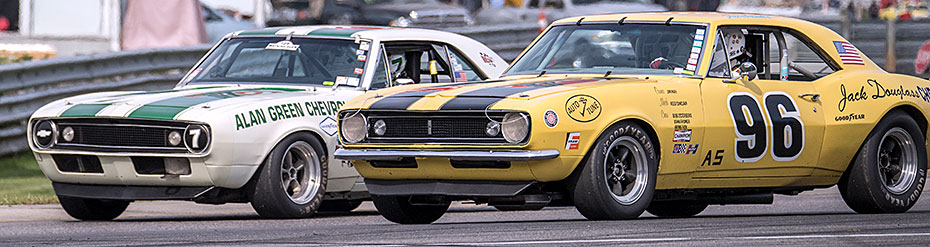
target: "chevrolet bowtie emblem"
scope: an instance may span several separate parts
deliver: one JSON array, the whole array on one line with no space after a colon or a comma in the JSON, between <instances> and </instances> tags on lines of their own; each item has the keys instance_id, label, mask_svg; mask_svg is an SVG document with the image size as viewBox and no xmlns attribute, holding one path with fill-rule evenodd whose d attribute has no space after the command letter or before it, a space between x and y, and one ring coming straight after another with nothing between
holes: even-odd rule
<instances>
[{"instance_id":1,"label":"chevrolet bowtie emblem","mask_svg":"<svg viewBox=\"0 0 930 247\"><path fill-rule=\"evenodd\" d=\"M51 135L52 133L51 131L47 130L41 130L36 133L36 136L41 138L45 138Z\"/></svg>"}]
</instances>

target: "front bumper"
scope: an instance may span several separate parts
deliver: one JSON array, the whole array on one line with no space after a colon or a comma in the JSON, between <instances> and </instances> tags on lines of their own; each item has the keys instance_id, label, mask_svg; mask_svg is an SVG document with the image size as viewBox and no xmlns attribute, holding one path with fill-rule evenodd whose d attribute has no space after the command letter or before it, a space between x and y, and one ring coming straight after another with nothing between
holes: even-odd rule
<instances>
[{"instance_id":1,"label":"front bumper","mask_svg":"<svg viewBox=\"0 0 930 247\"><path fill-rule=\"evenodd\" d=\"M339 149L334 152L335 159L352 160L396 160L400 158L447 158L451 160L474 161L528 161L547 160L557 158L560 154L558 150L551 150L525 151L521 150L513 151L471 151L467 150L457 151L441 151L419 150L355 150Z\"/></svg>"}]
</instances>

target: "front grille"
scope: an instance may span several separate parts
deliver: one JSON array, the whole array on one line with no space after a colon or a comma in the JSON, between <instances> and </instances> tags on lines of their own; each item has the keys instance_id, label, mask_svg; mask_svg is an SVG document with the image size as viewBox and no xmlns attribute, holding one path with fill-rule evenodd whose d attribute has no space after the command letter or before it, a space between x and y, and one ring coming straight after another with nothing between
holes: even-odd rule
<instances>
[{"instance_id":1,"label":"front grille","mask_svg":"<svg viewBox=\"0 0 930 247\"><path fill-rule=\"evenodd\" d=\"M174 121L127 119L103 118L63 118L51 120L56 124L59 134L70 126L74 131L74 138L70 141L66 140L64 134L57 135L57 143L51 148L56 149L101 152L134 152L157 153L189 153L183 143L176 146L170 145L168 141L168 136L170 132L176 131L183 134L189 123Z\"/></svg>"},{"instance_id":2,"label":"front grille","mask_svg":"<svg viewBox=\"0 0 930 247\"><path fill-rule=\"evenodd\" d=\"M511 111L385 111L363 111L368 121L368 137L361 143L396 144L412 144L416 143L498 145L513 145L505 140L500 132L492 136L487 134L486 130L490 122L501 122L505 114ZM383 121L386 127L384 134L378 135L374 127L378 121ZM347 112L344 114L354 114L354 112Z\"/></svg>"}]
</instances>

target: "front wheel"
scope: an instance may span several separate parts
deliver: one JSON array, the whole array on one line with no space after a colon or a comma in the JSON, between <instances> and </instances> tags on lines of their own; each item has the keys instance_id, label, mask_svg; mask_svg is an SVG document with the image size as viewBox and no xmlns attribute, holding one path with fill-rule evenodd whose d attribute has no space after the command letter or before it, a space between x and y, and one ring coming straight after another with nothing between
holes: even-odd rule
<instances>
[{"instance_id":1,"label":"front wheel","mask_svg":"<svg viewBox=\"0 0 930 247\"><path fill-rule=\"evenodd\" d=\"M59 196L60 205L69 215L77 219L85 221L105 221L114 219L124 212L130 203L130 201L116 200L88 199L67 197Z\"/></svg>"},{"instance_id":2,"label":"front wheel","mask_svg":"<svg viewBox=\"0 0 930 247\"><path fill-rule=\"evenodd\" d=\"M927 160L927 155L924 136L914 119L901 111L892 111L876 125L860 149L853 163L838 184L839 190L844 200L850 208L859 213L898 213L905 212L913 206L921 194L926 176Z\"/></svg>"},{"instance_id":3,"label":"front wheel","mask_svg":"<svg viewBox=\"0 0 930 247\"><path fill-rule=\"evenodd\" d=\"M448 209L451 203L447 201L439 204L431 204L423 205L410 203L411 196L385 196L371 195L372 200L377 210L384 218L390 221L401 224L429 224L439 219Z\"/></svg>"},{"instance_id":4,"label":"front wheel","mask_svg":"<svg viewBox=\"0 0 930 247\"><path fill-rule=\"evenodd\" d=\"M585 217L592 220L610 220L635 218L643 213L652 200L656 184L657 160L653 142L644 130L637 124L630 122L621 122L611 127L599 137L579 171L572 175L569 190L577 210Z\"/></svg>"},{"instance_id":5,"label":"front wheel","mask_svg":"<svg viewBox=\"0 0 930 247\"><path fill-rule=\"evenodd\" d=\"M327 156L318 140L309 134L305 133L298 133L287 137L275 147L263 165L251 195L251 205L260 216L268 218L303 218L311 216L319 207L326 188L328 163Z\"/></svg>"}]
</instances>

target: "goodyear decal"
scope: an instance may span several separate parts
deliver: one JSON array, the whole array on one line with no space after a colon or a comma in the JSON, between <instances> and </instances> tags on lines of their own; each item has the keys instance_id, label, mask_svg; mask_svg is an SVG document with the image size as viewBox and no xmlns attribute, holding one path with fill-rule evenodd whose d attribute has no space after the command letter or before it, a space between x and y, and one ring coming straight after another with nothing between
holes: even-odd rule
<instances>
[{"instance_id":1,"label":"goodyear decal","mask_svg":"<svg viewBox=\"0 0 930 247\"><path fill-rule=\"evenodd\" d=\"M404 110L411 105L423 97L430 94L459 88L479 83L481 82L467 82L469 83L445 84L436 86L420 88L402 92L384 97L371 105L368 109L381 109L400 110ZM489 83L488 81L483 83Z\"/></svg>"},{"instance_id":2,"label":"goodyear decal","mask_svg":"<svg viewBox=\"0 0 930 247\"><path fill-rule=\"evenodd\" d=\"M189 108L195 105L218 100L237 97L255 95L269 93L278 93L286 91L302 91L302 89L276 88L257 88L253 89L247 89L231 90L196 94L170 98L154 102L141 106L130 113L128 117L139 118L166 119L174 119L176 115Z\"/></svg>"},{"instance_id":3,"label":"goodyear decal","mask_svg":"<svg viewBox=\"0 0 930 247\"><path fill-rule=\"evenodd\" d=\"M344 103L344 101L306 101L304 102L298 102L281 104L258 108L239 113L234 115L236 126L236 130L240 130L272 122L302 117L327 116L334 116Z\"/></svg>"},{"instance_id":4,"label":"goodyear decal","mask_svg":"<svg viewBox=\"0 0 930 247\"><path fill-rule=\"evenodd\" d=\"M536 82L512 84L483 88L463 93L448 101L441 107L441 110L482 110L487 109L492 105L509 96L534 90L557 86L591 82L604 80L602 79L585 79L581 80L575 79L560 80L545 82Z\"/></svg>"}]
</instances>

